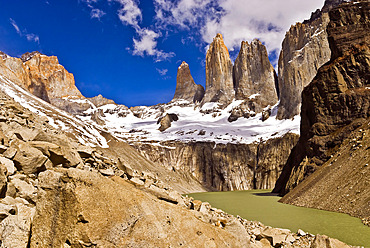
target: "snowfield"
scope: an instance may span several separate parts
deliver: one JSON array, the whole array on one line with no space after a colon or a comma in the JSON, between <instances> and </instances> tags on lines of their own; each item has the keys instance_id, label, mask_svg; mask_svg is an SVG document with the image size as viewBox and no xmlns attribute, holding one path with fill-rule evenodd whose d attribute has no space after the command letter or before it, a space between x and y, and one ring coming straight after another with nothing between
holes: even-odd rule
<instances>
[{"instance_id":1,"label":"snowfield","mask_svg":"<svg viewBox=\"0 0 370 248\"><path fill-rule=\"evenodd\" d=\"M240 105L242 101L234 101L224 109L219 108L219 103L207 103L202 106L183 100L173 101L169 103L152 106L141 106L129 108L123 105L108 104L97 108L89 99L64 99L76 103L89 104L90 108L80 115L74 116L57 108L26 91L4 77L0 76L0 89L29 110L47 118L50 124L62 130L73 133L82 144L94 146L108 147L108 141L101 135L101 131L109 132L117 138L129 143L142 142L160 145L161 141L172 141L191 142L200 141L205 142L245 144L262 141L282 136L289 132L299 134L300 122L300 115L288 120L276 120L277 105L271 107L271 116L266 120L262 122L262 113L257 113L254 117L246 118L240 118L233 122L227 121L232 109ZM179 120L171 123L171 127L163 132L159 131L158 119L167 114L176 114ZM91 119L97 116L100 120L100 125Z\"/></svg>"},{"instance_id":2,"label":"snowfield","mask_svg":"<svg viewBox=\"0 0 370 248\"><path fill-rule=\"evenodd\" d=\"M166 104L148 107L144 106L136 107L140 110L127 109L117 105L107 105L86 111L86 116L78 116L82 121L89 121L91 113L99 111L105 113L100 117L105 123L104 128L115 134L116 137L123 139L129 142L146 142L177 141L187 142L198 141L204 141L220 143L242 143L246 144L278 137L282 136L289 132L299 134L300 120L300 116L296 116L291 120L276 120L277 105L272 107L272 114L266 121L262 121L262 112L251 118L240 118L234 122L229 123L228 118L232 109L240 105L243 101L233 101L226 109L219 109L217 103L206 103L202 107L184 100L167 103ZM158 119L168 114L177 114L179 120L171 123L171 127L163 132L159 131Z\"/></svg>"}]
</instances>

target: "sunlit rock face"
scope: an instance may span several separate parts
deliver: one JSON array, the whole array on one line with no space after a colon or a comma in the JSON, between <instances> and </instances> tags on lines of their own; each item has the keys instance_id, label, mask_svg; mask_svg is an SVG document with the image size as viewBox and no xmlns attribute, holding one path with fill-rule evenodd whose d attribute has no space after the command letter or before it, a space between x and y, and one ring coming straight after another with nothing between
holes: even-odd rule
<instances>
[{"instance_id":1,"label":"sunlit rock face","mask_svg":"<svg viewBox=\"0 0 370 248\"><path fill-rule=\"evenodd\" d=\"M283 42L278 64L279 72L279 79L280 101L278 116L279 119L286 119L291 118L300 113L301 101L301 94L303 90L312 80L320 67L330 60L331 54L327 37L326 29L329 21L328 11L343 2L343 0L327 0L322 10L314 12L309 20L291 26L290 30L286 34L285 38Z\"/></svg>"},{"instance_id":2,"label":"sunlit rock face","mask_svg":"<svg viewBox=\"0 0 370 248\"><path fill-rule=\"evenodd\" d=\"M195 84L195 83L190 71L189 66L186 62L182 62L182 63L179 67L177 73L177 82L175 94L173 100L186 100L192 102L200 102L203 98L205 92L203 86Z\"/></svg>"},{"instance_id":3,"label":"sunlit rock face","mask_svg":"<svg viewBox=\"0 0 370 248\"><path fill-rule=\"evenodd\" d=\"M253 40L250 44L247 42L242 42L240 51L235 63L233 71L235 91L235 96L236 100L250 100L252 95L255 100L257 106L258 104L258 110L267 107L268 105L272 106L276 104L278 100L276 85L277 77L274 69L269 60L266 48L259 40Z\"/></svg>"},{"instance_id":4,"label":"sunlit rock face","mask_svg":"<svg viewBox=\"0 0 370 248\"><path fill-rule=\"evenodd\" d=\"M233 84L233 80L232 76L233 66L229 54L227 47L224 43L223 38L221 34L217 34L212 43L211 43L206 55L206 89L204 98L202 102L204 103L211 102L218 102L222 104L226 105L231 102L234 98L235 94Z\"/></svg>"}]
</instances>

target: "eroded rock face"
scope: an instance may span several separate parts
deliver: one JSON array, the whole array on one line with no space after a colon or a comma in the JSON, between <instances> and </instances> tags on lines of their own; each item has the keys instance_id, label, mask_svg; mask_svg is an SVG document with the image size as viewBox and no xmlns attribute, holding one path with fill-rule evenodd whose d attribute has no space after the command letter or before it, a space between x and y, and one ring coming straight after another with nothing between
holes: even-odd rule
<instances>
[{"instance_id":1,"label":"eroded rock face","mask_svg":"<svg viewBox=\"0 0 370 248\"><path fill-rule=\"evenodd\" d=\"M293 151L276 186L275 191L284 194L290 191L309 175L330 158L342 141L347 137L370 116L370 101L369 78L370 68L369 29L369 1L361 1L357 3L348 3L330 11L330 22L328 26L328 31L330 46L337 50L333 54L331 61L319 69L318 73L312 82L304 90L302 94L301 133L300 139ZM346 37L352 42L348 43Z\"/></svg>"},{"instance_id":2,"label":"eroded rock face","mask_svg":"<svg viewBox=\"0 0 370 248\"><path fill-rule=\"evenodd\" d=\"M370 144L370 117L366 122L355 130L348 138L341 142L339 147L328 161L327 161L316 171L281 199L283 203L306 207L315 208L344 213L363 219L364 224L370 225L370 207L369 202L370 188L368 184L370 180L369 152L368 151Z\"/></svg>"},{"instance_id":3,"label":"eroded rock face","mask_svg":"<svg viewBox=\"0 0 370 248\"><path fill-rule=\"evenodd\" d=\"M224 43L223 38L221 34L217 34L210 46L206 56L206 89L204 97L201 103L212 102L218 102L222 104L227 104L231 102L234 98L235 94L233 84L232 74L233 66L229 54L228 50Z\"/></svg>"},{"instance_id":4,"label":"eroded rock face","mask_svg":"<svg viewBox=\"0 0 370 248\"><path fill-rule=\"evenodd\" d=\"M104 97L100 94L99 95L91 98L88 98L90 102L91 102L96 106L94 107L99 107L109 104L115 104L114 100L108 99Z\"/></svg>"},{"instance_id":5,"label":"eroded rock face","mask_svg":"<svg viewBox=\"0 0 370 248\"><path fill-rule=\"evenodd\" d=\"M186 62L182 62L182 63L179 67L177 73L177 82L175 94L173 100L179 100L181 99L186 100L192 102L200 102L203 98L205 92L203 86L195 84L195 83L190 71L189 66Z\"/></svg>"},{"instance_id":6,"label":"eroded rock face","mask_svg":"<svg viewBox=\"0 0 370 248\"><path fill-rule=\"evenodd\" d=\"M238 57L236 58L233 70L234 78L235 96L236 100L248 100L250 96L255 95L254 100L259 105L259 109L265 108L269 105L272 106L276 104L278 100L278 97L276 89L277 77L274 69L269 60L267 51L264 45L258 40L253 40L250 44L247 42L242 42L240 51Z\"/></svg>"},{"instance_id":7,"label":"eroded rock face","mask_svg":"<svg viewBox=\"0 0 370 248\"><path fill-rule=\"evenodd\" d=\"M180 171L195 178L205 187L212 190L224 191L235 190L262 189L268 189L274 187L276 181L279 176L292 148L298 140L298 136L294 134L286 134L285 137L273 139L257 144L216 144L212 142L194 142L190 143L174 142L164 142L161 147L148 144L135 144L134 146L147 158L160 166L164 166L171 170Z\"/></svg>"},{"instance_id":8,"label":"eroded rock face","mask_svg":"<svg viewBox=\"0 0 370 248\"><path fill-rule=\"evenodd\" d=\"M334 1L330 0L325 2L323 9L312 14L311 19L302 23L298 23L291 27L287 33L283 42L278 64L279 70L279 83L280 101L278 115L278 119L289 119L300 113L301 103L301 94L303 90L312 80L320 67L330 60L331 52L327 36L326 28L329 21L328 11L335 6L339 5L343 1L337 0Z\"/></svg>"},{"instance_id":9,"label":"eroded rock face","mask_svg":"<svg viewBox=\"0 0 370 248\"><path fill-rule=\"evenodd\" d=\"M86 246L119 247L139 246L144 247L166 247L176 244L182 246L194 247L200 244L207 244L211 246L244 246L249 244L247 237L235 237L232 233L220 228L216 228L195 218L191 212L181 207L160 200L147 193L137 189L121 178L117 177L110 179L97 174L80 170L71 169L52 172L48 171L46 175L40 175L40 187L45 190L40 191L40 198L36 207L37 211L33 223L31 242L31 247L63 246L65 244L72 246L82 245ZM202 235L197 235L197 231L201 231ZM181 229L181 236L177 231Z\"/></svg>"}]
</instances>

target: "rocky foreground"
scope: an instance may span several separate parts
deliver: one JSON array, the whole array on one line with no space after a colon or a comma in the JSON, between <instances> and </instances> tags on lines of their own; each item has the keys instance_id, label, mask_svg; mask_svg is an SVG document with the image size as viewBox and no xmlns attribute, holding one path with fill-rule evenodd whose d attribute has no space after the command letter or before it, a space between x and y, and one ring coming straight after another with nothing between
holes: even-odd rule
<instances>
[{"instance_id":1,"label":"rocky foreground","mask_svg":"<svg viewBox=\"0 0 370 248\"><path fill-rule=\"evenodd\" d=\"M1 247L170 247L200 247L275 247L324 247L320 244L328 244L328 247L348 247L341 242L324 236L306 234L301 231L297 234L281 229L267 227L260 223L249 221L229 215L221 210L213 208L208 204L181 195L164 183L153 173L136 171L129 164L114 157L110 157L110 153L98 148L94 148L80 144L75 137L54 128L47 118L41 118L1 92L0 97L0 222L0 233ZM135 154L134 150L129 150L132 156L140 156Z\"/></svg>"}]
</instances>

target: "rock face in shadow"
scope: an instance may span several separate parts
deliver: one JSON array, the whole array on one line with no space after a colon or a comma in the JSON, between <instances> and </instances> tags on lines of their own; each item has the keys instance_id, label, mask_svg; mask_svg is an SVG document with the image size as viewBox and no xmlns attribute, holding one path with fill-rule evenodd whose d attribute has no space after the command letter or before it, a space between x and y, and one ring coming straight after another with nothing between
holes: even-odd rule
<instances>
[{"instance_id":1,"label":"rock face in shadow","mask_svg":"<svg viewBox=\"0 0 370 248\"><path fill-rule=\"evenodd\" d=\"M173 100L185 100L196 103L196 102L200 102L203 98L205 92L203 87L204 86L195 84L195 83L190 71L189 66L186 62L182 62L182 63L179 67L177 73L177 82L175 94Z\"/></svg>"},{"instance_id":2,"label":"rock face in shadow","mask_svg":"<svg viewBox=\"0 0 370 248\"><path fill-rule=\"evenodd\" d=\"M347 3L330 11L330 22L328 26L328 31L330 46L334 52L330 62L320 68L315 78L304 90L302 94L301 133L300 139L297 145L293 150L280 178L277 183L274 191L284 194L296 187L300 182L313 172L333 155L344 139L348 137L352 131L364 123L370 115L370 76L369 23L369 1L361 1L357 3Z\"/></svg>"},{"instance_id":3,"label":"rock face in shadow","mask_svg":"<svg viewBox=\"0 0 370 248\"><path fill-rule=\"evenodd\" d=\"M311 15L311 19L294 25L290 29L287 33L283 42L278 64L279 70L279 83L280 101L278 115L278 119L289 119L299 114L301 106L301 94L304 88L310 83L317 73L318 69L323 65L330 60L331 52L328 42L326 28L329 21L328 11L339 4L344 0L327 0L324 5L321 11L317 11Z\"/></svg>"},{"instance_id":4,"label":"rock face in shadow","mask_svg":"<svg viewBox=\"0 0 370 248\"><path fill-rule=\"evenodd\" d=\"M331 158L312 174L280 200L283 203L338 212L345 213L355 217L361 218L364 224L370 225L370 206L369 202L370 190L369 184L370 180L370 160L369 156L370 142L370 118L368 118L365 123L359 127L346 139L341 144Z\"/></svg>"},{"instance_id":5,"label":"rock face in shadow","mask_svg":"<svg viewBox=\"0 0 370 248\"><path fill-rule=\"evenodd\" d=\"M263 189L270 189L274 187L276 181L279 176L292 148L296 143L298 139L298 135L292 134L286 134L284 137L272 139L258 144L216 144L213 142L192 142L188 143L176 142L162 142L161 146L139 143L134 145L146 158L162 167L175 171L180 171L191 176L197 180L205 187L211 190L225 191L236 190Z\"/></svg>"},{"instance_id":6,"label":"rock face in shadow","mask_svg":"<svg viewBox=\"0 0 370 248\"><path fill-rule=\"evenodd\" d=\"M234 99L235 95L233 84L233 79L232 75L233 67L229 54L228 50L224 43L223 38L221 34L217 34L212 43L211 43L206 55L206 89L204 97L201 103L212 102L218 102L226 105Z\"/></svg>"}]
</instances>

